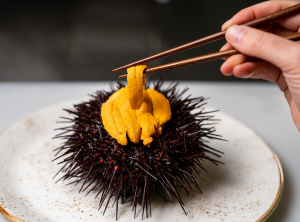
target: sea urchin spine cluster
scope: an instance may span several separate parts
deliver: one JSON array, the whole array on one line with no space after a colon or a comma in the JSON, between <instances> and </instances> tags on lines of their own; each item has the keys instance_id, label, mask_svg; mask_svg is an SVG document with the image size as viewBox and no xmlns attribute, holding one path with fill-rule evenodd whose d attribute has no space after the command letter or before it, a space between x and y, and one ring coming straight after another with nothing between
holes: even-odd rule
<instances>
[{"instance_id":1,"label":"sea urchin spine cluster","mask_svg":"<svg viewBox=\"0 0 300 222\"><path fill-rule=\"evenodd\" d=\"M125 86L119 82L116 89L111 85L111 91L98 91L90 101L75 105L73 110L65 110L74 117L72 118L61 117L73 125L56 130L64 130L55 137L66 140L63 146L56 149L56 159L62 159L59 164L64 164L58 173L64 173L60 180L71 180L70 184L81 184L80 192L87 190L88 195L92 190L97 192L96 197L100 198L99 209L104 206L103 216L111 200L116 207L116 220L118 216L118 202L124 203L131 197L131 205L135 217L138 204L142 206L142 218L151 216L151 195L159 195L165 202L177 199L186 215L178 188L179 186L183 188L188 196L195 186L201 192L198 181L201 177L200 169L205 171L200 160L207 160L217 165L222 162L211 158L207 155L219 157L221 152L210 147L205 139L217 139L222 140L219 135L214 134L215 128L206 122L214 121L212 116L202 108L205 104L203 97L193 98L189 96L183 98L183 94L188 90L187 88L181 91L177 89L178 83L172 83L165 90L162 86L165 78L161 77L154 85L155 90L163 94L170 102L172 117L164 126L162 135L155 137L150 147L144 146L141 142L137 144L130 142L125 146L120 145L117 141L108 134L104 128L101 117L101 105L117 90ZM150 88L147 83L146 88Z\"/></svg>"}]
</instances>

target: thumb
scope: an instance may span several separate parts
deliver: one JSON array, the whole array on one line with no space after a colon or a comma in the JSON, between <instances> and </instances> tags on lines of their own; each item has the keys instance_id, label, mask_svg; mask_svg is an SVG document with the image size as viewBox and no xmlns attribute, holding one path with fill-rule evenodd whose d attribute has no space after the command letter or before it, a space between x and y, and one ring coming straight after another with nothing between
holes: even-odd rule
<instances>
[{"instance_id":1,"label":"thumb","mask_svg":"<svg viewBox=\"0 0 300 222\"><path fill-rule=\"evenodd\" d=\"M267 61L275 65L279 68L284 72L290 73L291 71L295 72L296 70L300 71L299 63L300 53L300 45L296 43L273 34L269 33L256 29L247 26L243 26L233 25L227 30L226 34L226 38L229 43L236 49L240 52L246 55L256 57Z\"/></svg>"},{"instance_id":2,"label":"thumb","mask_svg":"<svg viewBox=\"0 0 300 222\"><path fill-rule=\"evenodd\" d=\"M300 112L300 45L297 43L283 38L279 36L256 29L250 27L244 26L232 25L226 32L226 38L229 43L236 49L240 52L246 55L251 56L262 59L271 63L281 69L285 78L292 96L296 103L298 109Z\"/></svg>"}]
</instances>

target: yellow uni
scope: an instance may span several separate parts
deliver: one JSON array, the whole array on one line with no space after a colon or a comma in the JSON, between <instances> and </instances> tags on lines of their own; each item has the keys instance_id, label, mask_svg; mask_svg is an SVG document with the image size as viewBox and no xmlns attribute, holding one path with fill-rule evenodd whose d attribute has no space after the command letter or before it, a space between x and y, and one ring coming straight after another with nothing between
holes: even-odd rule
<instances>
[{"instance_id":1,"label":"yellow uni","mask_svg":"<svg viewBox=\"0 0 300 222\"><path fill-rule=\"evenodd\" d=\"M144 89L145 81L145 76L143 72L146 67L145 65L139 65L139 66L128 68L128 86L121 89L113 94L102 106L101 111L101 115L106 131L122 145L127 145L127 135L132 143L137 143L141 140L143 140L143 144L150 146L153 140L153 135L159 136L161 134L163 125L171 119L171 110L168 99L154 89Z\"/></svg>"},{"instance_id":2,"label":"yellow uni","mask_svg":"<svg viewBox=\"0 0 300 222\"><path fill-rule=\"evenodd\" d=\"M127 134L131 142L132 141L134 143L138 143L140 140L140 136L139 136L141 132L141 128L137 120L137 116L136 111L130 108L128 101L128 87L127 87L120 89L121 93L119 95L118 101L118 105L122 118L122 120L126 127Z\"/></svg>"},{"instance_id":3,"label":"yellow uni","mask_svg":"<svg viewBox=\"0 0 300 222\"><path fill-rule=\"evenodd\" d=\"M145 82L145 76L143 73L144 69L145 69L148 67L144 65L141 65L137 66L131 67L127 69L128 74L127 79L128 83L129 95L128 93L129 99L130 108L136 110L139 109L142 104L143 100L143 94Z\"/></svg>"},{"instance_id":4,"label":"yellow uni","mask_svg":"<svg viewBox=\"0 0 300 222\"><path fill-rule=\"evenodd\" d=\"M118 113L118 109L116 109L116 103L120 94L121 90L119 90L109 97L109 99L102 105L101 110L101 117L105 128L108 133L114 138L118 140L118 141L121 145L125 145L127 144L126 131L125 127L122 125L122 121L117 117L121 114Z\"/></svg>"},{"instance_id":5,"label":"yellow uni","mask_svg":"<svg viewBox=\"0 0 300 222\"><path fill-rule=\"evenodd\" d=\"M163 127L164 124L171 119L171 110L169 102L167 98L163 95L152 88L151 88L146 91L150 98L152 102L153 106L153 113L154 117L158 119L160 127Z\"/></svg>"}]
</instances>

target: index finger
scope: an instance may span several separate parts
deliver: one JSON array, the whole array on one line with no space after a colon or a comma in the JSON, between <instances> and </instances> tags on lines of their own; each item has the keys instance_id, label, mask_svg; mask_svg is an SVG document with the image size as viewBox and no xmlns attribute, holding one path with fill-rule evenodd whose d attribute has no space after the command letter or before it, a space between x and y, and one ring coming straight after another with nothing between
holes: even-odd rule
<instances>
[{"instance_id":1,"label":"index finger","mask_svg":"<svg viewBox=\"0 0 300 222\"><path fill-rule=\"evenodd\" d=\"M267 1L249 7L242 10L236 14L229 20L223 24L222 29L223 31L227 29L229 27L235 24L242 24L262 17L276 12L286 8L300 3L296 1ZM296 20L291 18L293 23L289 24L285 19L284 25L285 27L293 30L297 30L299 27L300 23L299 19ZM297 23L299 24L294 24Z\"/></svg>"}]
</instances>

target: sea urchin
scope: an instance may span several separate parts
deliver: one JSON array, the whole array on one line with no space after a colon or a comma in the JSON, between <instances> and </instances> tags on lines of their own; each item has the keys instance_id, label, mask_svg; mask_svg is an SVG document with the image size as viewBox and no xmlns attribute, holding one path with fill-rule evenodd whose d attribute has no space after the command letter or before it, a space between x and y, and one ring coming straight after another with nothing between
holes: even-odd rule
<instances>
[{"instance_id":1,"label":"sea urchin","mask_svg":"<svg viewBox=\"0 0 300 222\"><path fill-rule=\"evenodd\" d=\"M155 137L150 147L144 146L142 142L135 144L129 141L124 147L108 134L103 125L101 117L101 107L113 93L125 86L119 82L116 90L112 84L110 92L98 91L90 101L75 105L73 110L65 110L74 117L72 118L61 117L73 124L71 126L57 129L64 131L55 137L66 140L63 146L56 149L56 159L65 158L58 164L64 164L57 174L61 172L65 174L58 180L71 180L71 184L82 184L79 192L87 190L89 194L92 190L97 192L96 197L100 198L99 209L104 205L104 214L111 199L116 207L116 220L118 216L118 208L119 198L123 204L130 196L132 200L131 204L134 211L134 217L136 217L136 208L139 203L142 208L142 218L146 217L151 216L151 195L157 194L165 201L172 201L176 198L186 215L178 189L179 185L189 195L194 186L201 192L198 181L201 177L200 169L205 171L200 160L207 160L217 165L221 162L211 158L208 154L218 157L221 152L210 147L205 139L221 139L219 135L214 134L215 128L206 121L213 121L213 116L206 115L210 112L204 112L204 97L192 98L188 96L183 99L183 94L189 89L177 90L178 83L171 83L167 88L163 88L164 77L161 77L154 85L154 89L164 95L170 102L172 117L165 125L162 133L159 137ZM147 83L145 88L150 88Z\"/></svg>"}]
</instances>

